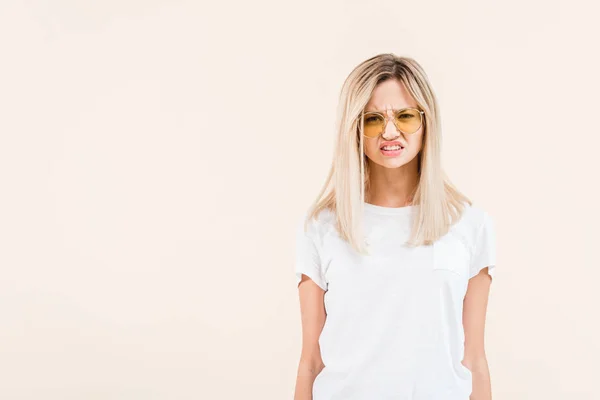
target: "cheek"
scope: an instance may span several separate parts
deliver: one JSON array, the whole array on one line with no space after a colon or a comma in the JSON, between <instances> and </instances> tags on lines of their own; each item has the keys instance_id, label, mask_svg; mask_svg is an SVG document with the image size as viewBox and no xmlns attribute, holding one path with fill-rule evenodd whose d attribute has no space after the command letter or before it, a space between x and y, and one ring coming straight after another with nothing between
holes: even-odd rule
<instances>
[{"instance_id":1,"label":"cheek","mask_svg":"<svg viewBox=\"0 0 600 400\"><path fill-rule=\"evenodd\" d=\"M365 149L365 154L370 158L374 158L378 156L379 154L379 148L377 142L373 140L367 140L369 141L365 141L364 145Z\"/></svg>"},{"instance_id":2,"label":"cheek","mask_svg":"<svg viewBox=\"0 0 600 400\"><path fill-rule=\"evenodd\" d=\"M409 148L411 153L417 153L421 150L423 141L423 137L422 133L418 133L408 137L407 139L408 147Z\"/></svg>"}]
</instances>

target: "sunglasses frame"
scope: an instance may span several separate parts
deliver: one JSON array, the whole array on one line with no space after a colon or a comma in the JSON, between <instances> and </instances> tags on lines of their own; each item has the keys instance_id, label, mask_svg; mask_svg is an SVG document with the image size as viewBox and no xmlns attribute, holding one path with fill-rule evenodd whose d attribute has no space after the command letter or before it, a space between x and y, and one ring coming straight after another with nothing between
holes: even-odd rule
<instances>
[{"instance_id":1,"label":"sunglasses frame","mask_svg":"<svg viewBox=\"0 0 600 400\"><path fill-rule=\"evenodd\" d=\"M376 138L384 133L390 118L382 112L378 111L369 111L365 112L364 109L361 114L361 126L362 130L361 134L365 137L370 138ZM369 115L379 115L384 119L384 123L382 131L376 136L368 136L364 134L364 118ZM424 121L424 116L425 112L417 108L411 107L399 109L392 109L394 116L391 118L395 118L397 114L403 111L410 110L414 110L418 112L420 116L420 123L418 127L414 132L408 133L401 130L397 126L395 121L392 122L398 131L407 134L413 134L417 132L423 125Z\"/></svg>"}]
</instances>

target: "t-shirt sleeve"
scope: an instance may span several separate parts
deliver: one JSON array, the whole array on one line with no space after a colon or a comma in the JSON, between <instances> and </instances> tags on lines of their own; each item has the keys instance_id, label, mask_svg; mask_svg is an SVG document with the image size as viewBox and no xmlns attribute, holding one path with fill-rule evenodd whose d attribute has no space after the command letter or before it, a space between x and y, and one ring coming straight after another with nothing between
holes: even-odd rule
<instances>
[{"instance_id":1,"label":"t-shirt sleeve","mask_svg":"<svg viewBox=\"0 0 600 400\"><path fill-rule=\"evenodd\" d=\"M493 277L494 275L496 260L496 237L494 221L488 213L484 211L483 217L476 236L471 261L469 279L477 275L483 268L488 267L488 274Z\"/></svg>"},{"instance_id":2,"label":"t-shirt sleeve","mask_svg":"<svg viewBox=\"0 0 600 400\"><path fill-rule=\"evenodd\" d=\"M302 278L302 274L306 275L325 291L327 290L327 283L324 275L321 261L321 257L319 253L318 232L318 223L314 220L310 219L306 231L304 228L304 218L301 218L300 222L297 224L295 248L295 262L294 266L296 278L296 286L300 283Z\"/></svg>"}]
</instances>

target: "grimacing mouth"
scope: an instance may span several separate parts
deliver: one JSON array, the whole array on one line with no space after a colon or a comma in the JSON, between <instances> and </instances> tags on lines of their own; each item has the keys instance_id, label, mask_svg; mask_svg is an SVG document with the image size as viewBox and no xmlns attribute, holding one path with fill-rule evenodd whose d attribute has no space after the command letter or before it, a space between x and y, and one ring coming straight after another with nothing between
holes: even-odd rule
<instances>
[{"instance_id":1,"label":"grimacing mouth","mask_svg":"<svg viewBox=\"0 0 600 400\"><path fill-rule=\"evenodd\" d=\"M386 146L400 146L401 149L404 149L406 146L403 144L399 142L396 142L392 143L389 142L381 144L379 148L382 149Z\"/></svg>"}]
</instances>

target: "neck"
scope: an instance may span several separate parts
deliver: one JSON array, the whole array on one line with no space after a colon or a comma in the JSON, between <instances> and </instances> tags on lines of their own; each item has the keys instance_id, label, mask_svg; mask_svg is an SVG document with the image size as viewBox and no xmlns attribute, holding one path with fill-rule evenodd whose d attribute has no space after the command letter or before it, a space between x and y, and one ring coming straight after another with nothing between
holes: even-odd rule
<instances>
[{"instance_id":1,"label":"neck","mask_svg":"<svg viewBox=\"0 0 600 400\"><path fill-rule=\"evenodd\" d=\"M369 186L365 195L365 201L372 204L389 207L401 207L412 204L412 196L419 182L418 163L417 156L408 163L396 168L387 168L369 161Z\"/></svg>"}]
</instances>

